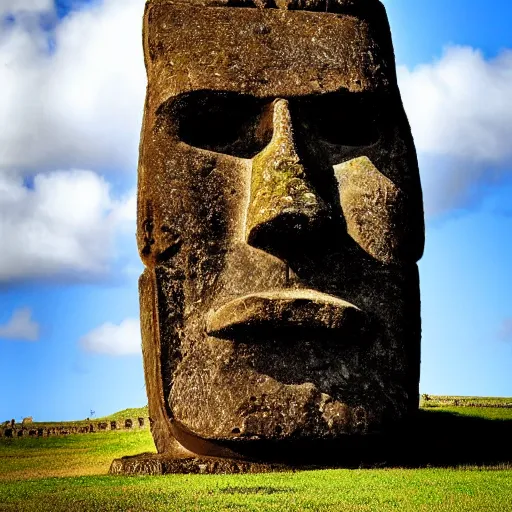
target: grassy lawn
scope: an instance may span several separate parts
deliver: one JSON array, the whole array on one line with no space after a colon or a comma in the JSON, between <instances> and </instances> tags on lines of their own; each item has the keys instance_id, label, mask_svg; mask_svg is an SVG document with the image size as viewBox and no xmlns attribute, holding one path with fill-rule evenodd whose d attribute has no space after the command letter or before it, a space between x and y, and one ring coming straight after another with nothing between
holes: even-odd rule
<instances>
[{"instance_id":1,"label":"grassy lawn","mask_svg":"<svg viewBox=\"0 0 512 512\"><path fill-rule=\"evenodd\" d=\"M491 420L505 420L512 421L512 408L503 408L481 407L457 407L449 406L447 407L437 407L434 409L427 409L429 413L444 412L460 416L481 418Z\"/></svg>"},{"instance_id":2,"label":"grassy lawn","mask_svg":"<svg viewBox=\"0 0 512 512\"><path fill-rule=\"evenodd\" d=\"M332 470L252 475L174 475L155 477L94 477L58 478L26 481L22 484L4 482L1 487L1 511L123 511L217 511L221 510L288 511L386 511L390 510L443 511L510 511L512 506L512 471L426 469L416 470L391 469L387 470Z\"/></svg>"},{"instance_id":3,"label":"grassy lawn","mask_svg":"<svg viewBox=\"0 0 512 512\"><path fill-rule=\"evenodd\" d=\"M113 477L106 474L113 458L155 450L149 430L144 430L103 432L63 437L0 439L0 511L74 511L246 511L406 511L512 511L512 459L489 467L463 466L448 468L435 467L416 469L392 468L386 469L322 470L253 475L173 475L153 477ZM506 454L511 453L512 435L512 409L483 407L450 407L429 408L422 413L429 426L449 419L457 427L466 421L485 422L489 430L494 424L498 427ZM119 418L143 416L134 410L128 415L123 411L112 416ZM466 437L469 452L476 440L472 434ZM426 448L436 450L436 446L429 446L430 439L425 439Z\"/></svg>"}]
</instances>

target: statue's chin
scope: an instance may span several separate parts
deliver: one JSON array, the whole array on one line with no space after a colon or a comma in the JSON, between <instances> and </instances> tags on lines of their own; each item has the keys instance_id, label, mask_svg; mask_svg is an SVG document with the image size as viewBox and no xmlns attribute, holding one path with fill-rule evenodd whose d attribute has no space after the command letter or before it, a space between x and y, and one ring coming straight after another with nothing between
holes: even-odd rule
<instances>
[{"instance_id":1,"label":"statue's chin","mask_svg":"<svg viewBox=\"0 0 512 512\"><path fill-rule=\"evenodd\" d=\"M372 393L371 400L364 396L364 390L338 390L340 396L347 396L348 400L337 399L330 395L322 392L311 381L300 384L284 384L276 381L267 375L260 375L259 385L253 375L247 373L246 380L255 382L254 386L244 389L237 386L230 390L218 391L215 396L206 397L204 402L197 401L184 405L181 400L174 400L172 408L175 420L183 430L193 436L214 442L224 442L229 441L239 445L246 444L254 444L259 441L269 441L333 440L350 436L357 436L378 433L390 423L400 419L405 413L407 402L404 395L395 394L394 401L383 394ZM200 411L200 415L193 415L191 411ZM233 375L233 380L244 377Z\"/></svg>"},{"instance_id":2,"label":"statue's chin","mask_svg":"<svg viewBox=\"0 0 512 512\"><path fill-rule=\"evenodd\" d=\"M289 462L300 461L301 464L308 463L336 463L342 455L348 462L352 456L356 459L369 451L373 453L378 447L385 448L387 436L396 434L397 429L390 425L388 430L372 431L365 422L373 413L358 407L352 408L333 401L326 410L325 426L317 425L316 431L308 430L308 424L294 425L295 435L286 435L274 426L272 419L266 423L257 425L257 420L252 423L252 433L235 430L231 436L216 438L200 436L177 419L171 421L173 434L176 440L191 453L201 456L231 458L270 462ZM398 420L393 426L398 426Z\"/></svg>"}]
</instances>

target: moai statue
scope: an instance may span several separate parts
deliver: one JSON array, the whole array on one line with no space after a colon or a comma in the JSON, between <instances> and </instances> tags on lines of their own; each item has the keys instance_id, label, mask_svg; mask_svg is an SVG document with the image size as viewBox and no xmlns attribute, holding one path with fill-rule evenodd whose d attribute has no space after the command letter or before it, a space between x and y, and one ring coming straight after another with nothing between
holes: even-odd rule
<instances>
[{"instance_id":1,"label":"moai statue","mask_svg":"<svg viewBox=\"0 0 512 512\"><path fill-rule=\"evenodd\" d=\"M415 148L398 89L390 31L384 7L378 0L180 0L151 0L146 5L143 34L148 84L138 170L138 245L146 268L139 280L145 378L154 440L161 460L210 460L238 461L237 472L255 464L344 464L348 453L357 456L365 441L401 429L417 410L420 355L420 306L417 262L424 247L423 205ZM121 461L111 472L123 472ZM177 461L168 471L180 471Z\"/></svg>"}]
</instances>

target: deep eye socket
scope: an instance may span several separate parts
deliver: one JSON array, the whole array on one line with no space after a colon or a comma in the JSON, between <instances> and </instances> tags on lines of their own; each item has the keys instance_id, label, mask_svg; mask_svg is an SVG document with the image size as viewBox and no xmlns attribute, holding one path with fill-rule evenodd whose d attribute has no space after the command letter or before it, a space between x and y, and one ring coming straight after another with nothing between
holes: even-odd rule
<instances>
[{"instance_id":1,"label":"deep eye socket","mask_svg":"<svg viewBox=\"0 0 512 512\"><path fill-rule=\"evenodd\" d=\"M332 145L350 147L359 147L370 146L376 143L380 138L379 121L380 112L377 102L366 95L351 93L334 93L321 96L313 97L299 104L298 108L301 112L301 116L309 131L318 139Z\"/></svg>"},{"instance_id":2,"label":"deep eye socket","mask_svg":"<svg viewBox=\"0 0 512 512\"><path fill-rule=\"evenodd\" d=\"M170 113L177 137L182 141L192 146L242 158L251 158L261 151L270 142L272 127L268 120L268 102L246 95L231 93L199 91L183 95L174 100L170 108Z\"/></svg>"}]
</instances>

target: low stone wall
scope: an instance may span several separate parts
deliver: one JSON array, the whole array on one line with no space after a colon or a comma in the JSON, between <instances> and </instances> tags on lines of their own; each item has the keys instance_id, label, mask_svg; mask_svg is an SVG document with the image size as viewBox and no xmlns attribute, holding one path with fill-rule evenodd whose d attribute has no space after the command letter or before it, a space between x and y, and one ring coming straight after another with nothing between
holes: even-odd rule
<instances>
[{"instance_id":1,"label":"low stone wall","mask_svg":"<svg viewBox=\"0 0 512 512\"><path fill-rule=\"evenodd\" d=\"M447 407L458 407L465 408L469 407L480 408L496 408L500 409L504 408L507 409L512 408L512 401L508 402L500 401L498 402L492 399L487 400L483 399L475 399L460 397L461 398L443 397L431 396L426 394L422 394L420 402L420 407L424 408Z\"/></svg>"},{"instance_id":2,"label":"low stone wall","mask_svg":"<svg viewBox=\"0 0 512 512\"><path fill-rule=\"evenodd\" d=\"M8 438L12 439L26 437L38 437L61 436L72 434L85 434L111 430L137 430L149 428L151 420L147 417L142 417L138 418L127 418L122 420L112 421L104 421L90 422L77 425L71 425L53 426L35 423L31 424L28 427L22 424L6 425L0 427L0 438Z\"/></svg>"}]
</instances>

